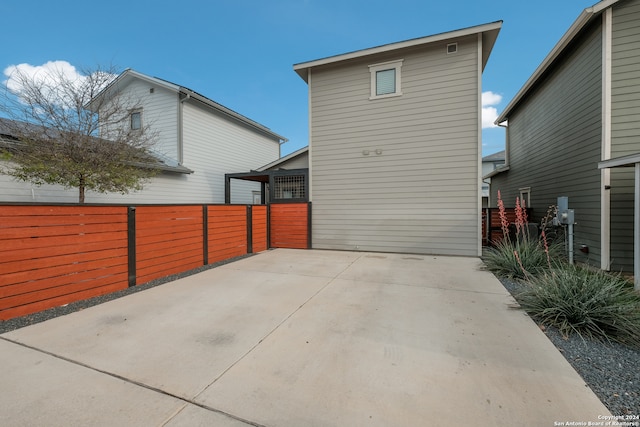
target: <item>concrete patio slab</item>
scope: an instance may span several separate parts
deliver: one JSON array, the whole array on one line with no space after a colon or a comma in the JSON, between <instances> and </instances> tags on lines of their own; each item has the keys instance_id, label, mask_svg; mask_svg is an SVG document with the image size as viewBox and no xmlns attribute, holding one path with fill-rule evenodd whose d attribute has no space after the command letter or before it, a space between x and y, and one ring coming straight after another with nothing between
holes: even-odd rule
<instances>
[{"instance_id":1,"label":"concrete patio slab","mask_svg":"<svg viewBox=\"0 0 640 427\"><path fill-rule=\"evenodd\" d=\"M8 339L34 346L107 372L113 373L187 399L195 396L281 324L291 314L328 283L329 279L320 277L298 277L293 275L252 272L228 268L211 270L78 312L23 329L5 334Z\"/></svg>"},{"instance_id":2,"label":"concrete patio slab","mask_svg":"<svg viewBox=\"0 0 640 427\"><path fill-rule=\"evenodd\" d=\"M171 397L142 388L130 383L22 346L0 340L0 370L2 374L2 393L0 393L0 425L16 427L21 426L75 426L160 425L174 415L185 403Z\"/></svg>"},{"instance_id":3,"label":"concrete patio slab","mask_svg":"<svg viewBox=\"0 0 640 427\"><path fill-rule=\"evenodd\" d=\"M0 396L0 416L26 426L48 419L50 425L127 425L322 426L393 425L520 425L553 426L555 422L588 422L610 413L540 330L524 313L509 307L514 301L493 275L482 270L479 259L409 255L276 249L79 312L0 335L0 371L4 386L18 391ZM106 383L95 394L102 403L93 403L83 386ZM117 423L129 416L141 423ZM39 403L54 394L52 402Z\"/></svg>"}]
</instances>

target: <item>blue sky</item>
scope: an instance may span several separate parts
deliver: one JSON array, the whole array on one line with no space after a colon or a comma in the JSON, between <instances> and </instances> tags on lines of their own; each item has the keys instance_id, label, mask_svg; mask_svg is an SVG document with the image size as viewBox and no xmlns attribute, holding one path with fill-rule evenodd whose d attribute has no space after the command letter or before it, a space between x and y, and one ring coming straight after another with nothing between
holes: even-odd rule
<instances>
[{"instance_id":1,"label":"blue sky","mask_svg":"<svg viewBox=\"0 0 640 427\"><path fill-rule=\"evenodd\" d=\"M270 128L291 140L282 147L283 155L305 146L308 138L307 85L293 70L293 64L380 45L439 33L500 20L505 21L483 76L483 87L497 112L502 110L582 11L597 0L540 0L533 2L506 0L450 0L446 2L429 0L397 0L393 2L374 0L246 0L120 1L101 2L40 0L5 2L2 8L4 41L0 53L0 70L17 64L43 65L50 61L66 61L77 68L114 65L121 69L130 68L192 89ZM504 149L504 133L502 129L488 128L483 130L483 156Z\"/></svg>"}]
</instances>

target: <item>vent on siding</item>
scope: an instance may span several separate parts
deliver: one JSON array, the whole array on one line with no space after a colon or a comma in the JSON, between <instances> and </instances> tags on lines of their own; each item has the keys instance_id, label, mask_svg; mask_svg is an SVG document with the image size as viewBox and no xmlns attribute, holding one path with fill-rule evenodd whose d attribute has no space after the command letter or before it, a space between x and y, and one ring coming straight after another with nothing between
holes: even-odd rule
<instances>
[{"instance_id":1,"label":"vent on siding","mask_svg":"<svg viewBox=\"0 0 640 427\"><path fill-rule=\"evenodd\" d=\"M447 44L447 54L457 53L457 43L450 43L452 44Z\"/></svg>"}]
</instances>

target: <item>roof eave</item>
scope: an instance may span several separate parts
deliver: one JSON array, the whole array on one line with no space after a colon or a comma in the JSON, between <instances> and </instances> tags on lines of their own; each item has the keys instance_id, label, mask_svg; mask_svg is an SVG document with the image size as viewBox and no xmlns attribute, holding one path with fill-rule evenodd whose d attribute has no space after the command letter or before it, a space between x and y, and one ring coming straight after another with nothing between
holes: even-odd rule
<instances>
[{"instance_id":1,"label":"roof eave","mask_svg":"<svg viewBox=\"0 0 640 427\"><path fill-rule=\"evenodd\" d=\"M175 92L179 92L180 86L176 85L166 81L140 73L132 69L128 68L121 73L110 83L86 104L86 108L94 112L92 105L107 94L111 90L125 80L131 78L135 78L146 81L155 85L160 86Z\"/></svg>"},{"instance_id":2,"label":"roof eave","mask_svg":"<svg viewBox=\"0 0 640 427\"><path fill-rule=\"evenodd\" d=\"M502 21L496 21L494 22L485 24L433 35L384 45L319 59L302 63L294 64L293 68L300 77L308 83L308 70L314 67L345 61L412 47L480 33L493 33L488 35L486 42L483 37L483 44L487 43L489 49L483 49L483 68L487 61L491 50L499 32L502 26Z\"/></svg>"},{"instance_id":3,"label":"roof eave","mask_svg":"<svg viewBox=\"0 0 640 427\"><path fill-rule=\"evenodd\" d=\"M308 151L308 145L276 160L256 169L256 171L261 172L265 171L291 159L303 154Z\"/></svg>"},{"instance_id":4,"label":"roof eave","mask_svg":"<svg viewBox=\"0 0 640 427\"><path fill-rule=\"evenodd\" d=\"M512 111L527 94L540 78L564 51L567 47L583 29L589 23L604 10L609 7L618 2L620 0L604 0L591 7L584 9L571 26L529 78L503 111L494 122L496 125L507 120Z\"/></svg>"},{"instance_id":5,"label":"roof eave","mask_svg":"<svg viewBox=\"0 0 640 427\"><path fill-rule=\"evenodd\" d=\"M610 159L601 161L597 164L599 169L605 169L619 167L631 167L640 162L640 153L636 153L634 154L628 155Z\"/></svg>"},{"instance_id":6,"label":"roof eave","mask_svg":"<svg viewBox=\"0 0 640 427\"><path fill-rule=\"evenodd\" d=\"M499 174L506 172L510 170L510 167L508 166L504 166L494 170L486 175L483 176L482 179L486 179L491 178Z\"/></svg>"},{"instance_id":7,"label":"roof eave","mask_svg":"<svg viewBox=\"0 0 640 427\"><path fill-rule=\"evenodd\" d=\"M194 91L185 87L179 87L180 92L208 106L249 126L278 140L279 145L289 141L285 137L274 132L265 126L246 117Z\"/></svg>"}]
</instances>

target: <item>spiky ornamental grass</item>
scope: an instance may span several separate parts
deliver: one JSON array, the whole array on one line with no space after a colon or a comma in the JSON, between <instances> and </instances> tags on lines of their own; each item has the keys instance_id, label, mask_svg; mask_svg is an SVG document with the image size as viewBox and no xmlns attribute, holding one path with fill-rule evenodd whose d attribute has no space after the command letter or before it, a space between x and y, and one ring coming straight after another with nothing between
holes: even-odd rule
<instances>
[{"instance_id":1,"label":"spiky ornamental grass","mask_svg":"<svg viewBox=\"0 0 640 427\"><path fill-rule=\"evenodd\" d=\"M624 278L601 271L579 266L574 266L565 264L537 277L533 277L527 282L523 291L516 296L520 306L539 322L557 327L565 337L575 332L581 336L604 340L616 341L640 349L640 296Z\"/></svg>"},{"instance_id":2,"label":"spiky ornamental grass","mask_svg":"<svg viewBox=\"0 0 640 427\"><path fill-rule=\"evenodd\" d=\"M488 270L499 276L514 279L525 280L539 275L545 271L549 270L551 265L557 262L556 260L561 259L563 254L563 247L559 244L546 244L542 241L535 239L525 238L521 238L513 242L507 239L504 239L491 248L488 248L483 259Z\"/></svg>"}]
</instances>

